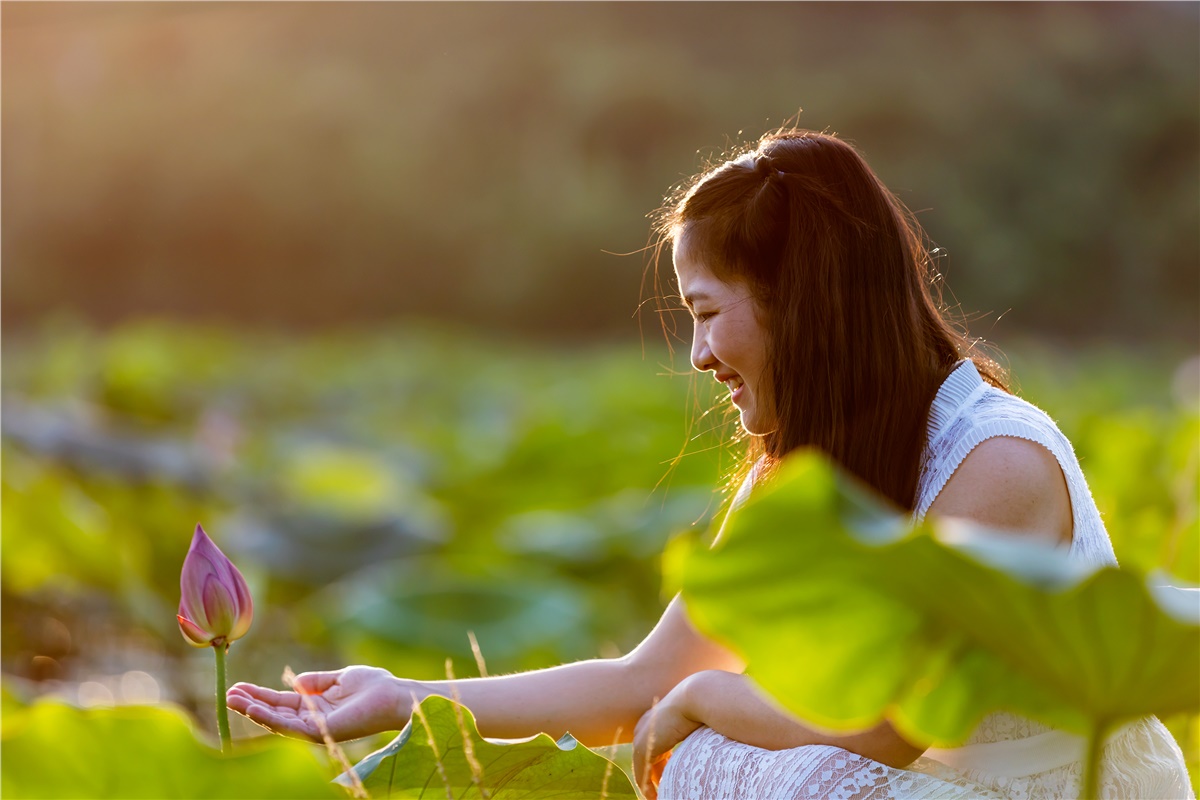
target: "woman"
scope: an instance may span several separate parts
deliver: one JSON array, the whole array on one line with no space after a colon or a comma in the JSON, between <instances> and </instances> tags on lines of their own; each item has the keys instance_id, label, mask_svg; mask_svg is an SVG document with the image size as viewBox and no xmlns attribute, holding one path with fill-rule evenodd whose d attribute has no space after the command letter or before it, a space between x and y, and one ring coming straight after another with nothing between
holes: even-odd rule
<instances>
[{"instance_id":1,"label":"woman","mask_svg":"<svg viewBox=\"0 0 1200 800\"><path fill-rule=\"evenodd\" d=\"M737 504L793 449L814 445L915 517L949 514L1058 546L1094 563L1115 563L1113 552L1070 446L1045 414L1006 393L1003 374L991 360L963 358L973 346L943 320L930 293L929 257L918 225L849 145L831 135L790 129L765 136L752 151L701 175L669 200L657 228L672 248L679 293L695 321L691 363L726 386L749 442ZM435 682L402 680L381 669L359 666L298 676L297 685L314 697L334 738L351 739L405 725L413 702L431 694L455 696L474 712L482 735L505 739L568 731L592 747L633 739L636 779L646 795L683 798L900 797L1060 797L1078 792L1079 756L1053 730L1005 713L984 720L967 749L929 752L903 738L886 722L857 735L833 736L812 730L763 701L745 677L742 660L694 630L677 596L649 635L630 654L507 676ZM1152 719L1127 727L1108 745L1105 796L1190 796L1180 751L1160 722ZM296 694L241 683L229 689L228 706L275 731L318 740L316 724ZM996 772L991 752L1027 738L1038 756Z\"/></svg>"}]
</instances>

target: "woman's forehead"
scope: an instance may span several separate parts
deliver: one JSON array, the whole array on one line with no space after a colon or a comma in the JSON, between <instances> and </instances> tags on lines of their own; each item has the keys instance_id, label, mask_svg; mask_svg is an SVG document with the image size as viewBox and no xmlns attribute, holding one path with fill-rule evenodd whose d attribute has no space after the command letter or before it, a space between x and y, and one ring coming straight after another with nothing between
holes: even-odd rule
<instances>
[{"instance_id":1,"label":"woman's forehead","mask_svg":"<svg viewBox=\"0 0 1200 800\"><path fill-rule=\"evenodd\" d=\"M704 283L715 278L711 270L698 257L695 248L689 247L685 236L679 235L674 240L672 257L677 281L681 292L686 292L688 286L697 283Z\"/></svg>"},{"instance_id":2,"label":"woman's forehead","mask_svg":"<svg viewBox=\"0 0 1200 800\"><path fill-rule=\"evenodd\" d=\"M679 228L671 241L672 245L672 258L678 275L681 266L686 270L692 271L701 270L711 273L711 271L704 263L700 253L700 248L696 247L696 237L690 225Z\"/></svg>"},{"instance_id":3,"label":"woman's forehead","mask_svg":"<svg viewBox=\"0 0 1200 800\"><path fill-rule=\"evenodd\" d=\"M675 252L675 273L680 296L687 305L691 306L700 301L707 301L720 303L728 300L734 295L740 297L747 292L747 288L740 282L729 282L718 277L700 259L692 258L686 248Z\"/></svg>"}]
</instances>

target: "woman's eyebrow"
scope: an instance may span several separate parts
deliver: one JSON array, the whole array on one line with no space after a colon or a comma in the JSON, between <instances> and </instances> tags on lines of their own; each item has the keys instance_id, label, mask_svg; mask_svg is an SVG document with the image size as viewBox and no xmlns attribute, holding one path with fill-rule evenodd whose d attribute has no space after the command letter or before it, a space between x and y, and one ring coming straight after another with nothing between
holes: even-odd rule
<instances>
[{"instance_id":1,"label":"woman's eyebrow","mask_svg":"<svg viewBox=\"0 0 1200 800\"><path fill-rule=\"evenodd\" d=\"M694 307L695 301L711 300L711 296L704 292L696 292L689 295L685 295L681 297L683 301L689 308Z\"/></svg>"}]
</instances>

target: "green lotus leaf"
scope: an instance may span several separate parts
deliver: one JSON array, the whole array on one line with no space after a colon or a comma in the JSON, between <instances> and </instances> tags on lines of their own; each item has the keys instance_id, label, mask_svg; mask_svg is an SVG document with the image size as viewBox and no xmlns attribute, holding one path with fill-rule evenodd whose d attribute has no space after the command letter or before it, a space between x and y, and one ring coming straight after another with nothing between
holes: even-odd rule
<instances>
[{"instance_id":1,"label":"green lotus leaf","mask_svg":"<svg viewBox=\"0 0 1200 800\"><path fill-rule=\"evenodd\" d=\"M238 742L228 756L198 738L190 720L182 710L171 706L129 706L83 710L58 702L42 700L26 708L6 707L0 744L4 756L0 774L0 795L16 798L105 798L165 800L169 798L344 798L344 792L329 783L330 770L321 747L276 736Z\"/></svg>"},{"instance_id":2,"label":"green lotus leaf","mask_svg":"<svg viewBox=\"0 0 1200 800\"><path fill-rule=\"evenodd\" d=\"M598 798L637 798L636 791L627 775L612 762L577 742L569 733L556 741L545 733L519 741L488 740L479 735L472 712L453 701L434 694L420 703L420 711L393 741L353 767L372 798L491 798L497 800L552 798L559 800L594 800ZM341 775L336 782L349 787L349 775Z\"/></svg>"},{"instance_id":3,"label":"green lotus leaf","mask_svg":"<svg viewBox=\"0 0 1200 800\"><path fill-rule=\"evenodd\" d=\"M960 745L987 713L1004 709L1082 734L1098 736L1122 721L1152 714L1196 713L1200 708L1200 590L1162 586L1135 571L1110 567L1090 570L1057 549L953 521L910 525L904 516L886 508L816 454L802 452L786 462L772 483L731 516L715 548L693 548L684 559L673 558L683 575L667 576L681 585L689 615L698 628L744 656L753 679L781 705L809 723L832 730L862 729L889 717L909 739L929 744Z\"/></svg>"}]
</instances>

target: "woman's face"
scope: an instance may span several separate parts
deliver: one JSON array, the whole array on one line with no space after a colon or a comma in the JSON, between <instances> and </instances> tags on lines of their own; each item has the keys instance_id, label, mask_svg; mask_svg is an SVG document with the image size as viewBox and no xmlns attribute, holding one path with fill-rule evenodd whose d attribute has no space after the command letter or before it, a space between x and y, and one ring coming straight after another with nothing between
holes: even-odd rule
<instances>
[{"instance_id":1,"label":"woman's face","mask_svg":"<svg viewBox=\"0 0 1200 800\"><path fill-rule=\"evenodd\" d=\"M717 278L697 259L690 255L686 229L675 238L673 260L681 296L693 318L694 328L691 362L697 371L712 371L716 380L729 388L731 401L740 411L741 424L748 433L759 435L771 432L776 426L769 389L766 350L766 336L758 320L757 306L747 286L740 282L728 283Z\"/></svg>"}]
</instances>

